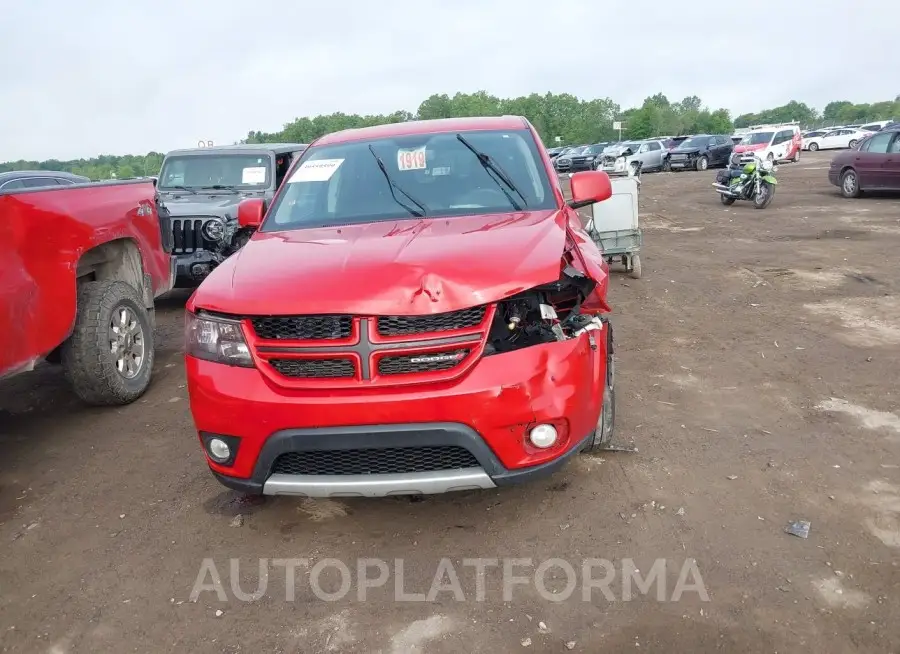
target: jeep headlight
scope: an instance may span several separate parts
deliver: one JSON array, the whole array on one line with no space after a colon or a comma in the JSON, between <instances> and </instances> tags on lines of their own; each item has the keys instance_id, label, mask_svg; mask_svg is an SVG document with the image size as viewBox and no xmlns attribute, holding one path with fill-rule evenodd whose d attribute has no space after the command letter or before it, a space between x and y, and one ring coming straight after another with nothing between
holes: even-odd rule
<instances>
[{"instance_id":1,"label":"jeep headlight","mask_svg":"<svg viewBox=\"0 0 900 654\"><path fill-rule=\"evenodd\" d=\"M219 242L224 240L227 231L225 222L219 218L212 218L205 222L202 228L203 235L209 240Z\"/></svg>"}]
</instances>

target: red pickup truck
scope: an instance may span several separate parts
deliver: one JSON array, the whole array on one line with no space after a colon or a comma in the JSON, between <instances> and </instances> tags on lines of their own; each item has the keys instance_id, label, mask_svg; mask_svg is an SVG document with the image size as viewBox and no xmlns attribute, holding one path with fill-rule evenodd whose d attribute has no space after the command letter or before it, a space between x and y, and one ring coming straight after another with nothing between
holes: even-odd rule
<instances>
[{"instance_id":1,"label":"red pickup truck","mask_svg":"<svg viewBox=\"0 0 900 654\"><path fill-rule=\"evenodd\" d=\"M260 229L205 279L188 302L186 365L192 413L208 464L222 484L249 493L322 496L410 494L493 487L549 474L582 449L605 449L611 438L614 418L613 343L607 303L608 270L601 252L584 230L575 209L610 198L611 184L605 172L574 173L568 203L538 134L525 118L509 116L413 122L345 131L323 137L309 147L288 174L263 220L264 199L244 199L237 212L241 226Z\"/></svg>"},{"instance_id":2,"label":"red pickup truck","mask_svg":"<svg viewBox=\"0 0 900 654\"><path fill-rule=\"evenodd\" d=\"M43 358L60 363L76 394L88 403L102 405L129 403L139 397L149 385L154 355L153 330L154 298L171 289L174 281L174 261L170 255L171 244L163 244L154 180L104 183L89 183L0 193L0 378L32 369Z\"/></svg>"}]
</instances>

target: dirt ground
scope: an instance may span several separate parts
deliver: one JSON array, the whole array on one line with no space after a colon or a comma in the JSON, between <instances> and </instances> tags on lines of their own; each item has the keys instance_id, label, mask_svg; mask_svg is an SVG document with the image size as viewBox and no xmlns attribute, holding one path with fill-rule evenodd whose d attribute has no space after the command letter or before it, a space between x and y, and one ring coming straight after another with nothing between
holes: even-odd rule
<instances>
[{"instance_id":1,"label":"dirt ground","mask_svg":"<svg viewBox=\"0 0 900 654\"><path fill-rule=\"evenodd\" d=\"M0 389L0 646L3 652L423 652L864 652L900 652L900 283L897 278L900 198L842 199L827 181L828 153L780 167L778 194L766 212L742 203L723 208L710 186L714 172L645 175L641 201L644 277L634 281L615 267L611 287L617 345L618 440L633 441L639 452L580 457L548 480L496 491L380 500L303 501L292 497L248 503L219 485L208 472L192 429L180 352L185 293L164 298L159 305L155 381L143 400L125 408L85 409L68 393L58 370L50 367L9 380ZM516 587L511 601L503 601L500 570L487 569L485 601L477 601L474 575L463 558L565 559L579 572L584 559L606 558L617 568L611 600L598 593L585 603L580 588L563 601L551 601L532 583ZM240 562L240 592L251 593L259 578L258 559L339 559L355 573L357 558L389 561L391 580L359 602L356 588L334 603L316 598L301 568L293 601L286 601L285 569L270 565L269 587L258 601L237 601L228 560ZM465 598L443 591L430 602L394 601L395 559L402 559L407 593L427 593L443 557L456 568ZM646 576L656 559L666 559L667 591L624 598L621 573L629 559ZM709 601L688 590L675 602L673 589L686 560L694 559ZM224 584L225 602L209 589L190 601L204 559L211 559ZM784 532L793 519L812 523L807 540ZM321 576L323 588L340 587L334 567ZM567 580L559 569L546 576L548 589Z\"/></svg>"}]
</instances>

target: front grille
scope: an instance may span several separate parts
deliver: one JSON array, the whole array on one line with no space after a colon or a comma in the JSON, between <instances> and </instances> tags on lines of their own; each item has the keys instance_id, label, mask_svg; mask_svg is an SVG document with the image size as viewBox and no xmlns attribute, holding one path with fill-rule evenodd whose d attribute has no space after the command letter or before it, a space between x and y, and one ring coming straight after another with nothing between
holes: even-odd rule
<instances>
[{"instance_id":1,"label":"front grille","mask_svg":"<svg viewBox=\"0 0 900 654\"><path fill-rule=\"evenodd\" d=\"M373 474L398 474L447 470L454 470L479 466L477 459L465 448L457 446L429 446L427 447L401 447L378 449L359 449L292 452L281 454L276 460L271 471L275 474L300 475L350 475Z\"/></svg>"},{"instance_id":2,"label":"front grille","mask_svg":"<svg viewBox=\"0 0 900 654\"><path fill-rule=\"evenodd\" d=\"M173 254L185 254L192 253L199 250L211 250L215 247L215 243L210 241L203 236L202 228L204 223L209 220L205 218L185 218L171 220L170 223L172 234L172 240L174 245Z\"/></svg>"},{"instance_id":3,"label":"front grille","mask_svg":"<svg viewBox=\"0 0 900 654\"><path fill-rule=\"evenodd\" d=\"M355 367L351 359L339 358L323 358L321 359L272 359L268 361L278 372L287 377L296 378L352 378L355 374Z\"/></svg>"},{"instance_id":4,"label":"front grille","mask_svg":"<svg viewBox=\"0 0 900 654\"><path fill-rule=\"evenodd\" d=\"M350 338L352 328L352 317L343 315L311 315L307 316L280 316L256 317L251 320L255 332L260 338L274 340L334 340Z\"/></svg>"},{"instance_id":5,"label":"front grille","mask_svg":"<svg viewBox=\"0 0 900 654\"><path fill-rule=\"evenodd\" d=\"M381 358L378 363L378 374L383 375L391 375L443 371L451 369L458 365L469 352L466 348L449 352L422 353L394 356L389 356Z\"/></svg>"},{"instance_id":6,"label":"front grille","mask_svg":"<svg viewBox=\"0 0 900 654\"><path fill-rule=\"evenodd\" d=\"M427 316L384 316L377 318L378 332L380 336L398 336L449 331L475 327L481 323L484 318L486 307L480 306L452 312Z\"/></svg>"}]
</instances>

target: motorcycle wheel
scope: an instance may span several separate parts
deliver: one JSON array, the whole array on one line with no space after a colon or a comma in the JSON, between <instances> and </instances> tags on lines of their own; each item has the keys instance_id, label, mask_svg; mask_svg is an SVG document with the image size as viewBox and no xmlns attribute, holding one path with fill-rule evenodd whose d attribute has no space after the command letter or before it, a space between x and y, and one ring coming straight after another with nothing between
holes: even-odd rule
<instances>
[{"instance_id":1,"label":"motorcycle wheel","mask_svg":"<svg viewBox=\"0 0 900 654\"><path fill-rule=\"evenodd\" d=\"M771 184L763 182L760 186L760 192L756 194L753 200L755 209L765 209L771 202L774 197L775 188Z\"/></svg>"},{"instance_id":2,"label":"motorcycle wheel","mask_svg":"<svg viewBox=\"0 0 900 654\"><path fill-rule=\"evenodd\" d=\"M723 195L720 194L720 199L722 204L726 206L728 206L733 205L736 200L736 198Z\"/></svg>"}]
</instances>

